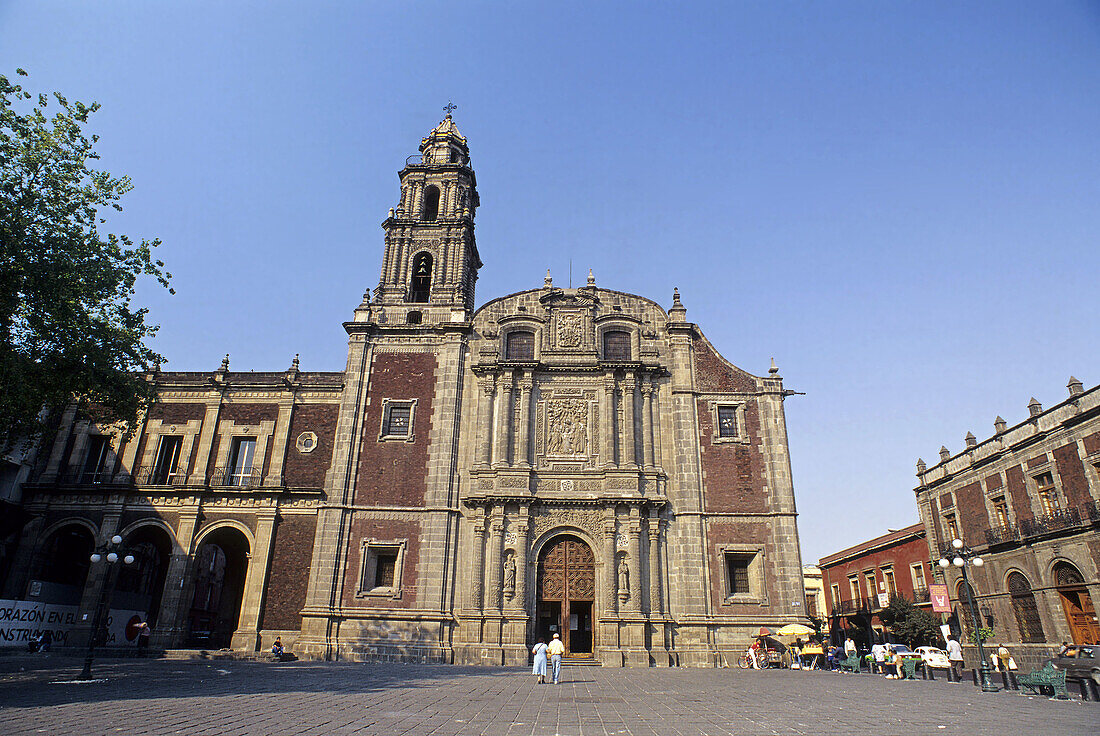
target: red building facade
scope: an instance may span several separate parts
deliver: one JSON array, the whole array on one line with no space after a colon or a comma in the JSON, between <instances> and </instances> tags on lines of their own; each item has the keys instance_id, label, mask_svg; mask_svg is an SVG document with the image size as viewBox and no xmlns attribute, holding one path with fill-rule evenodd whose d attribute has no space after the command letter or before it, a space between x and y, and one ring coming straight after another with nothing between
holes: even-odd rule
<instances>
[{"instance_id":1,"label":"red building facade","mask_svg":"<svg viewBox=\"0 0 1100 736\"><path fill-rule=\"evenodd\" d=\"M839 642L850 636L861 645L883 640L883 626L877 614L888 602L891 596L898 595L928 606L928 583L934 582L924 526L919 523L880 536L825 557L818 562L822 575L828 615L828 626L833 642Z\"/></svg>"}]
</instances>

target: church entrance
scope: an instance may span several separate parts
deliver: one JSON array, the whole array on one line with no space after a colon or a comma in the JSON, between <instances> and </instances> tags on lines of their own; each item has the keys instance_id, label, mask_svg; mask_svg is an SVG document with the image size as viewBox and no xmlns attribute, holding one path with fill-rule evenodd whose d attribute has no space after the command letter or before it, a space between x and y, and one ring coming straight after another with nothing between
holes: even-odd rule
<instances>
[{"instance_id":1,"label":"church entrance","mask_svg":"<svg viewBox=\"0 0 1100 736\"><path fill-rule=\"evenodd\" d=\"M536 619L537 635L549 642L555 632L561 635L567 655L590 655L593 650L593 608L595 596L595 579L594 556L590 547L578 538L571 536L563 536L550 541L541 552L537 568Z\"/></svg>"}]
</instances>

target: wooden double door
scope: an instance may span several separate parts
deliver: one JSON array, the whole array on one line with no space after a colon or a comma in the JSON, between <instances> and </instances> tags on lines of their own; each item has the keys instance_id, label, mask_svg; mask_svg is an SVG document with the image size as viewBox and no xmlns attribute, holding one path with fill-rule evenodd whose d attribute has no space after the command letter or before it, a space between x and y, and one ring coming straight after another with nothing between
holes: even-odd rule
<instances>
[{"instance_id":1,"label":"wooden double door","mask_svg":"<svg viewBox=\"0 0 1100 736\"><path fill-rule=\"evenodd\" d=\"M593 653L595 578L594 556L590 547L577 537L563 536L550 541L540 553L537 570L536 617L536 635L549 642L555 633L559 634L564 644L567 655L584 656Z\"/></svg>"},{"instance_id":2,"label":"wooden double door","mask_svg":"<svg viewBox=\"0 0 1100 736\"><path fill-rule=\"evenodd\" d=\"M1054 571L1058 593L1070 628L1073 642L1077 644L1100 644L1100 624L1094 604L1078 569L1061 562Z\"/></svg>"}]
</instances>

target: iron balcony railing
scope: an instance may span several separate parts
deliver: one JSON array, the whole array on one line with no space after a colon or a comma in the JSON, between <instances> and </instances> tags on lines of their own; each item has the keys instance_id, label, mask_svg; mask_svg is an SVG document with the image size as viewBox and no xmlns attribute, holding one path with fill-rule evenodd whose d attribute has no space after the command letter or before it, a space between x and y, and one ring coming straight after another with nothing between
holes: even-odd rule
<instances>
[{"instance_id":1,"label":"iron balcony railing","mask_svg":"<svg viewBox=\"0 0 1100 736\"><path fill-rule=\"evenodd\" d=\"M1081 508L1082 516L1086 518L1093 523L1100 522L1100 501L1093 500L1082 505Z\"/></svg>"},{"instance_id":2,"label":"iron balcony railing","mask_svg":"<svg viewBox=\"0 0 1100 736\"><path fill-rule=\"evenodd\" d=\"M136 485L170 486L178 486L185 485L187 481L187 473L180 471L169 472L163 469L153 468L144 468L137 473L134 477L134 481Z\"/></svg>"},{"instance_id":3,"label":"iron balcony railing","mask_svg":"<svg viewBox=\"0 0 1100 736\"><path fill-rule=\"evenodd\" d=\"M1003 524L985 530L986 539L988 544L993 545L1020 540L1020 530L1015 526L1011 524Z\"/></svg>"},{"instance_id":4,"label":"iron balcony railing","mask_svg":"<svg viewBox=\"0 0 1100 736\"><path fill-rule=\"evenodd\" d=\"M854 600L844 600L834 603L832 611L832 615L840 615L866 613L879 609L877 598L861 598Z\"/></svg>"},{"instance_id":5,"label":"iron balcony railing","mask_svg":"<svg viewBox=\"0 0 1100 736\"><path fill-rule=\"evenodd\" d=\"M67 484L80 485L100 485L113 483L114 477L114 473L103 470L96 471L86 470L78 470L76 471L69 471L62 476L62 482Z\"/></svg>"},{"instance_id":6,"label":"iron balcony railing","mask_svg":"<svg viewBox=\"0 0 1100 736\"><path fill-rule=\"evenodd\" d=\"M913 591L913 603L925 603L930 602L931 598L930 592L928 588L920 588Z\"/></svg>"},{"instance_id":7,"label":"iron balcony railing","mask_svg":"<svg viewBox=\"0 0 1100 736\"><path fill-rule=\"evenodd\" d=\"M1081 514L1076 507L1056 510L1040 517L1022 520L1019 525L1024 536L1030 537L1074 527L1082 526Z\"/></svg>"},{"instance_id":8,"label":"iron balcony railing","mask_svg":"<svg viewBox=\"0 0 1100 736\"><path fill-rule=\"evenodd\" d=\"M247 489L261 486L261 473L259 469L238 470L232 467L222 467L214 470L209 482L210 486Z\"/></svg>"}]
</instances>

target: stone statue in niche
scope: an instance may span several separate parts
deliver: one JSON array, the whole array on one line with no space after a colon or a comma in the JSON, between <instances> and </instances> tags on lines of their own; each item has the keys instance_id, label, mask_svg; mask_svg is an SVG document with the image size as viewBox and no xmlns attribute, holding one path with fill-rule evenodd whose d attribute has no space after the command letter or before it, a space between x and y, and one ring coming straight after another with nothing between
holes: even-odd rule
<instances>
[{"instance_id":1,"label":"stone statue in niche","mask_svg":"<svg viewBox=\"0 0 1100 736\"><path fill-rule=\"evenodd\" d=\"M589 403L582 399L556 399L548 402L547 415L549 429L546 448L547 455L566 456L588 455L588 424Z\"/></svg>"},{"instance_id":2,"label":"stone statue in niche","mask_svg":"<svg viewBox=\"0 0 1100 736\"><path fill-rule=\"evenodd\" d=\"M557 341L558 347L572 348L580 346L582 341L582 315L578 314L559 314L557 321Z\"/></svg>"},{"instance_id":3,"label":"stone statue in niche","mask_svg":"<svg viewBox=\"0 0 1100 736\"><path fill-rule=\"evenodd\" d=\"M516 565L514 553L510 553L507 557L504 566L504 593L506 598L510 599L514 598L516 581Z\"/></svg>"},{"instance_id":4,"label":"stone statue in niche","mask_svg":"<svg viewBox=\"0 0 1100 736\"><path fill-rule=\"evenodd\" d=\"M619 595L620 599L625 600L629 597L629 568L625 556L621 556L618 568L618 581Z\"/></svg>"}]
</instances>

